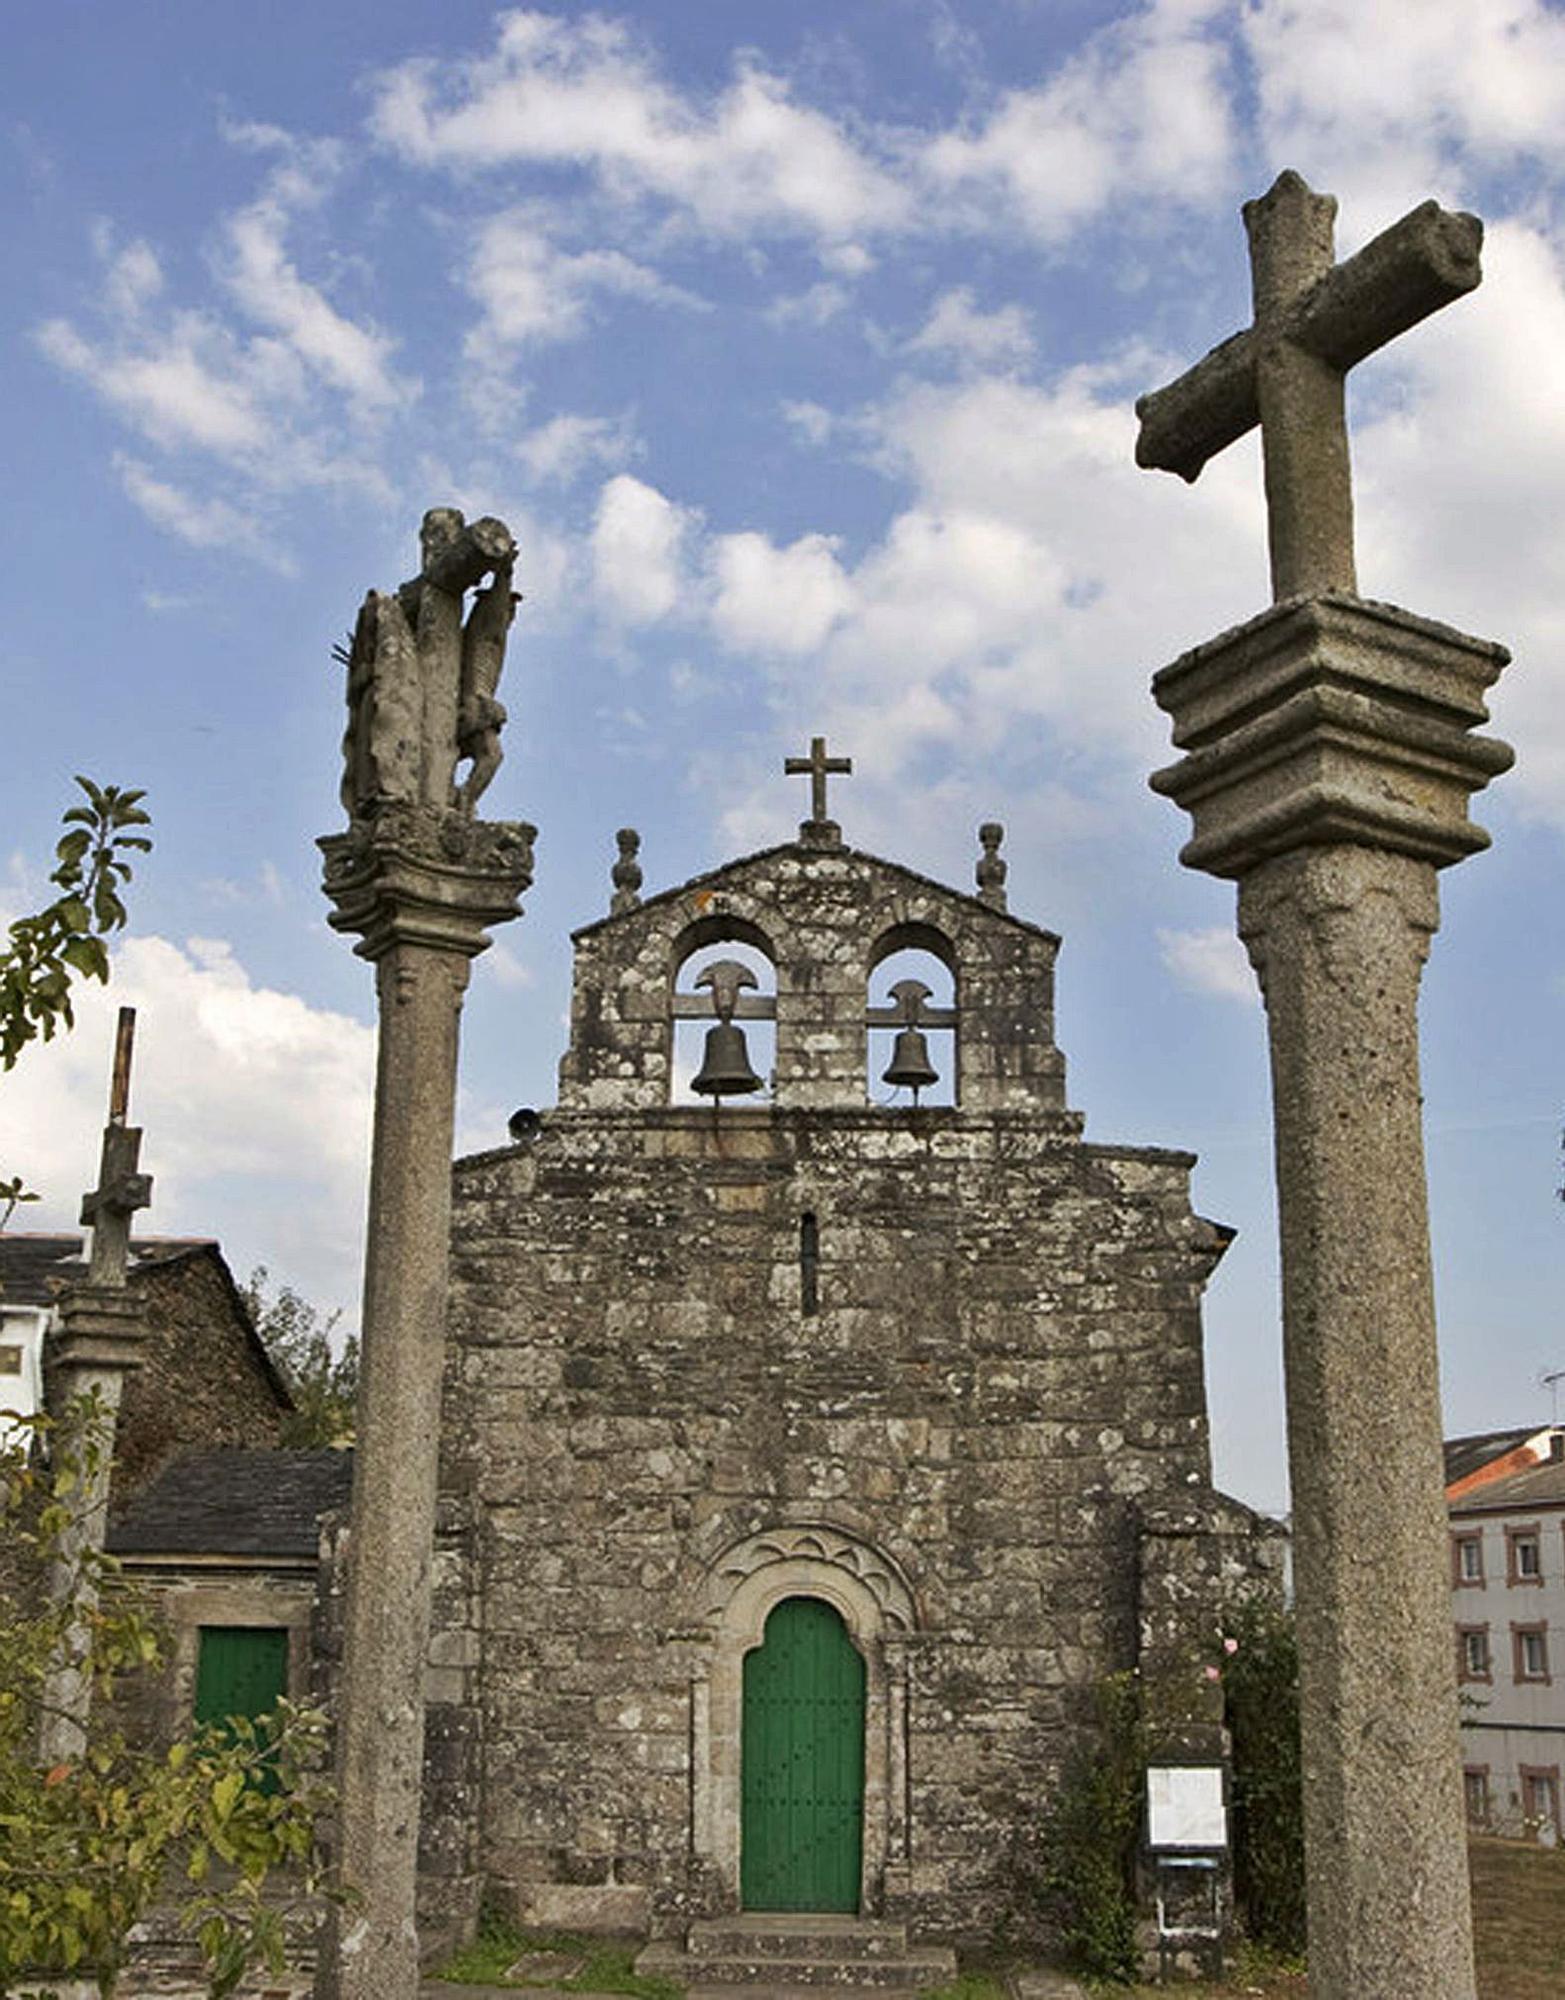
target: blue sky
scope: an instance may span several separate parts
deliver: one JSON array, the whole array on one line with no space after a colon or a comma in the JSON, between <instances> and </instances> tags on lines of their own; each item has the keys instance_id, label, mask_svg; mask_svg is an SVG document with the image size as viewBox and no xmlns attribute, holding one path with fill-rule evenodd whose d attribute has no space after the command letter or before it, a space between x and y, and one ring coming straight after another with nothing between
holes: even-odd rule
<instances>
[{"instance_id":1,"label":"blue sky","mask_svg":"<svg viewBox=\"0 0 1565 2000\"><path fill-rule=\"evenodd\" d=\"M1361 588L1514 647L1494 712L1519 764L1475 805L1495 848L1450 874L1423 1004L1428 1140L1448 1424L1461 1431L1548 1417L1540 1373L1565 1366L1558 1163L1565 642L1565 18L1537 0L1155 0L1145 7L936 0L495 11L488 6L100 4L13 23L0 114L7 257L4 527L5 904L36 899L73 770L148 789L157 831L110 996L0 1086L0 1159L47 1192L28 1226L68 1226L95 1166L113 1000L142 1006L137 1094L160 1231L220 1235L237 1270L261 1261L323 1304L355 1309L372 1039L370 973L325 926L313 838L335 829L341 678L329 657L364 592L410 573L421 510L447 501L509 520L523 548L507 682L507 760L485 809L541 828L528 913L478 965L465 1019L462 1143L498 1143L512 1107L552 1103L569 983L569 929L606 911L616 826L638 826L649 892L792 831L805 800L780 763L822 730L857 766L834 796L849 840L968 886L983 817L1006 822L1012 908L1061 932L1058 1029L1090 1137L1194 1148L1198 1206L1241 1232L1208 1297L1209 1375L1220 1477L1257 1503L1285 1505L1264 1021L1232 933L1232 889L1177 867L1185 823L1144 781L1171 754L1150 673L1267 600L1258 452L1252 438L1185 485L1134 469L1132 404L1250 316L1240 204L1289 164L1340 198L1341 255L1429 195L1486 218L1485 285L1353 376Z\"/></svg>"}]
</instances>

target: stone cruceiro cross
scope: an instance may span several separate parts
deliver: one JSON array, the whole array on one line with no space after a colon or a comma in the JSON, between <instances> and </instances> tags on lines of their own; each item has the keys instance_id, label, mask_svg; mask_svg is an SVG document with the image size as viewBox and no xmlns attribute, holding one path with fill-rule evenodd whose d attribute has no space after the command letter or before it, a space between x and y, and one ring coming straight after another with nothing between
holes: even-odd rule
<instances>
[{"instance_id":1,"label":"stone cruceiro cross","mask_svg":"<svg viewBox=\"0 0 1565 2000\"><path fill-rule=\"evenodd\" d=\"M49 1578L50 1595L76 1604L76 1624L45 1688L39 1752L50 1764L72 1760L83 1752L91 1687L80 1665L85 1646L85 1620L91 1616L96 1597L94 1559L103 1548L115 1434L126 1374L139 1365L145 1333L141 1299L128 1285L132 1217L150 1203L152 1180L138 1169L142 1131L127 1125L136 1010L126 1007L119 1010L107 1124L104 1130L97 1188L83 1198L79 1220L93 1231L87 1278L66 1290L59 1307L60 1327L52 1347L52 1398L68 1426L85 1398L93 1398L103 1433L83 1443L82 1466L72 1521L62 1536Z\"/></svg>"},{"instance_id":2,"label":"stone cruceiro cross","mask_svg":"<svg viewBox=\"0 0 1565 2000\"><path fill-rule=\"evenodd\" d=\"M517 547L504 523L438 507L423 517L421 572L395 592L367 596L350 646L337 652L348 673L343 789L348 831L321 839L332 927L358 936L356 951L376 964L379 1034L342 1679L337 1731L340 1874L360 1899L330 1916L320 1955L317 1988L337 2000L413 2000L418 1984L415 1891L423 1768L424 1706L447 1286L451 1166L460 1008L472 958L489 945L488 927L520 915L520 896L530 882L533 827L476 819L474 806L500 764L498 685L517 594L510 588Z\"/></svg>"},{"instance_id":3,"label":"stone cruceiro cross","mask_svg":"<svg viewBox=\"0 0 1565 2000\"><path fill-rule=\"evenodd\" d=\"M1138 400L1137 464L1195 479L1208 459L1257 425L1261 428L1274 600L1321 591L1356 591L1351 483L1345 392L1347 370L1435 311L1479 285L1482 226L1477 217L1423 203L1341 265L1334 262L1335 198L1315 193L1291 170L1281 174L1267 195L1243 205L1252 269L1254 325L1224 342L1173 384Z\"/></svg>"},{"instance_id":4,"label":"stone cruceiro cross","mask_svg":"<svg viewBox=\"0 0 1565 2000\"><path fill-rule=\"evenodd\" d=\"M1256 324L1142 403L1138 462L1195 477L1209 455L1261 423L1275 598L1272 609L1184 655L1153 679L1183 758L1151 782L1193 815L1184 863L1238 881L1239 929L1260 979L1268 1016L1282 1264L1284 1346L1301 1674L1311 1994L1326 2000L1470 2000L1475 1991L1451 1631L1436 1348L1418 1062L1417 987L1438 917L1436 872L1488 844L1467 815L1468 796L1511 763L1507 746L1471 733L1488 718L1482 695L1509 658L1503 648L1356 595L1343 376L1352 363L1479 281L1480 223L1425 204L1341 266L1332 265L1332 203L1289 172L1245 211L1254 262Z\"/></svg>"}]
</instances>

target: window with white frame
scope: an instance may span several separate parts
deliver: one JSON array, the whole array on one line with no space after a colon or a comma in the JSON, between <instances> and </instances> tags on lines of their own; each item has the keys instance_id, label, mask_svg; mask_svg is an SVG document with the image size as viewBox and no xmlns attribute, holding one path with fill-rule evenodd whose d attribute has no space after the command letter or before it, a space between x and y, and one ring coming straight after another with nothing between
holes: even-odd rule
<instances>
[{"instance_id":1,"label":"window with white frame","mask_svg":"<svg viewBox=\"0 0 1565 2000\"><path fill-rule=\"evenodd\" d=\"M1481 1531L1456 1532L1452 1538L1453 1568L1453 1582L1457 1588L1482 1586L1485 1580Z\"/></svg>"},{"instance_id":2,"label":"window with white frame","mask_svg":"<svg viewBox=\"0 0 1565 2000\"><path fill-rule=\"evenodd\" d=\"M1512 1626L1515 1681L1547 1683L1550 1679L1546 1626L1541 1623Z\"/></svg>"},{"instance_id":3,"label":"window with white frame","mask_svg":"<svg viewBox=\"0 0 1565 2000\"><path fill-rule=\"evenodd\" d=\"M1488 1625L1458 1627L1458 1670L1461 1681L1491 1680L1491 1663Z\"/></svg>"},{"instance_id":4,"label":"window with white frame","mask_svg":"<svg viewBox=\"0 0 1565 2000\"><path fill-rule=\"evenodd\" d=\"M1506 1528L1507 1561L1507 1582L1512 1585L1540 1585L1543 1581L1540 1531L1536 1524Z\"/></svg>"}]
</instances>

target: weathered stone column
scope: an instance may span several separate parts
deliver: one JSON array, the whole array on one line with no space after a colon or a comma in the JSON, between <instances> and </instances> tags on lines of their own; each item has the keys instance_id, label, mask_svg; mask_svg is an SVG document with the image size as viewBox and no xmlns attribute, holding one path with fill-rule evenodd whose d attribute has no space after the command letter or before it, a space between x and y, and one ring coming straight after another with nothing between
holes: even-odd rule
<instances>
[{"instance_id":1,"label":"weathered stone column","mask_svg":"<svg viewBox=\"0 0 1565 2000\"><path fill-rule=\"evenodd\" d=\"M138 1170L141 1130L127 1126L135 1010L119 1009L108 1121L104 1130L98 1188L83 1198L80 1221L93 1232L87 1277L64 1292L50 1358L52 1399L60 1416L62 1443L81 1458L70 1523L61 1535L47 1583L53 1601L75 1605L64 1647L44 1687L38 1740L40 1759L51 1764L75 1760L85 1748L92 1684L81 1666L86 1649L85 1625L97 1600L97 1565L103 1549L116 1433L125 1377L140 1364L146 1329L141 1298L127 1286L131 1217L150 1202L152 1179ZM87 1435L78 1428L77 1413L90 1397L98 1414L98 1426Z\"/></svg>"},{"instance_id":2,"label":"weathered stone column","mask_svg":"<svg viewBox=\"0 0 1565 2000\"><path fill-rule=\"evenodd\" d=\"M333 928L358 935L357 952L375 963L380 1022L341 1687L337 1712L339 1873L360 1900L328 1921L316 1986L335 2000L413 2000L419 1982L415 1903L424 1739L424 1697L447 1295L450 1187L460 1008L472 957L488 946L488 927L515 917L531 875L532 827L472 818L473 802L499 762L498 729L505 716L494 696L515 596L509 591L514 545L500 522L466 523L451 509L425 515L423 573L394 596L369 594L348 659L350 720L344 793L350 829L321 841ZM492 578L463 624L463 594L488 573ZM454 766L469 757L473 771L458 789Z\"/></svg>"},{"instance_id":3,"label":"weathered stone column","mask_svg":"<svg viewBox=\"0 0 1565 2000\"><path fill-rule=\"evenodd\" d=\"M1508 659L1505 650L1383 605L1331 594L1286 602L1174 662L1153 683L1186 757L1151 781L1194 816L1184 862L1239 882L1239 926L1263 985L1270 1036L1282 1264L1284 1341L1301 1663L1311 1994L1330 2000L1470 2000L1474 1987L1441 1469L1441 1421L1421 1123L1417 1015L1418 980L1438 918L1435 871L1488 844L1467 816L1467 797L1512 762L1506 745L1468 733L1487 718L1482 694Z\"/></svg>"}]
</instances>

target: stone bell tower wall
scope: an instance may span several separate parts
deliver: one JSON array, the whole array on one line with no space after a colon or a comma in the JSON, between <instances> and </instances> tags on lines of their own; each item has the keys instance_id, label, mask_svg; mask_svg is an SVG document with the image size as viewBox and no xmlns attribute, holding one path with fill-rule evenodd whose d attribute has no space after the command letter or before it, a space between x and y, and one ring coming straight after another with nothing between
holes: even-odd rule
<instances>
[{"instance_id":1,"label":"stone bell tower wall","mask_svg":"<svg viewBox=\"0 0 1565 2000\"><path fill-rule=\"evenodd\" d=\"M790 845L755 855L578 932L571 1043L559 1072L562 1109L645 1110L670 1101L672 986L682 960L703 946L733 939L760 948L777 969L775 1102L778 1108L857 1107L867 1103L865 1013L870 976L889 953L910 946L929 950L953 972L958 1023L958 1103L967 1110L1060 1110L1064 1104L1064 1061L1053 1040L1053 973L1058 937L902 868L845 848Z\"/></svg>"}]
</instances>

